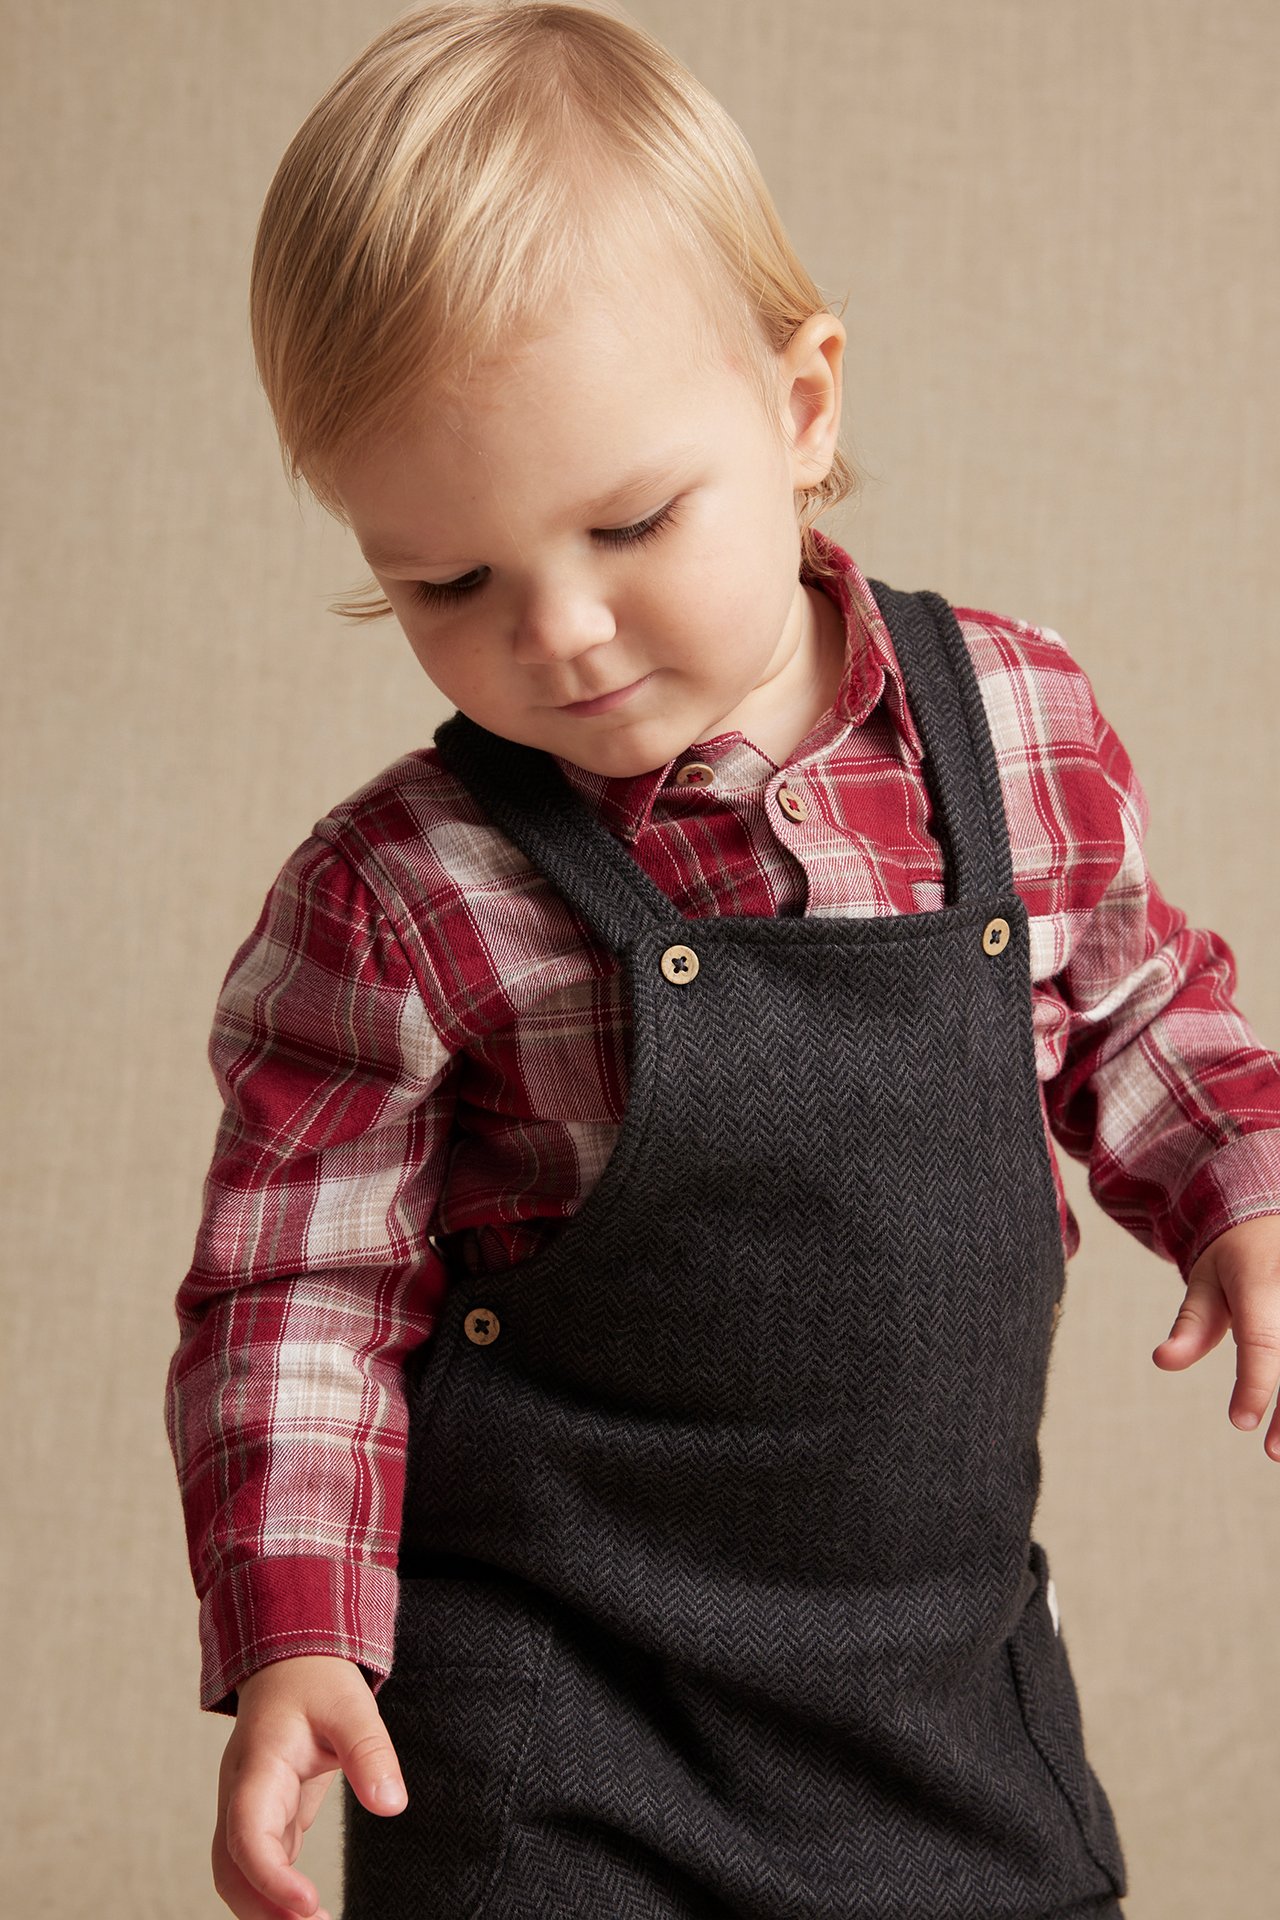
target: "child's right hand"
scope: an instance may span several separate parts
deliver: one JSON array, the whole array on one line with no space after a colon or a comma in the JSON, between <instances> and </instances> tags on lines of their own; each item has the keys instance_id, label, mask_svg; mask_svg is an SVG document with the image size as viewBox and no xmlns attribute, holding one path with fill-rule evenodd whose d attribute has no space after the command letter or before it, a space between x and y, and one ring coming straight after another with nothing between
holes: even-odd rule
<instances>
[{"instance_id":1,"label":"child's right hand","mask_svg":"<svg viewBox=\"0 0 1280 1920\"><path fill-rule=\"evenodd\" d=\"M240 1920L292 1920L295 1914L329 1920L313 1884L292 1867L331 1780L342 1770L362 1805L379 1814L395 1814L407 1805L407 1794L395 1751L366 1678L356 1663L332 1655L307 1655L281 1659L255 1671L238 1686L237 1717L220 1768L217 1824L211 1850L216 1892Z\"/></svg>"}]
</instances>

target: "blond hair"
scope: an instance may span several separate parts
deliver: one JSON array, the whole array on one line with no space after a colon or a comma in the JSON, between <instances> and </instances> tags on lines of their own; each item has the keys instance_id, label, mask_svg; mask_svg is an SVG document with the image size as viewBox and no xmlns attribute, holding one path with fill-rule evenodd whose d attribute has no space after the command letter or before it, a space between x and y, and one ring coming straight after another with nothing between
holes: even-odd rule
<instances>
[{"instance_id":1,"label":"blond hair","mask_svg":"<svg viewBox=\"0 0 1280 1920\"><path fill-rule=\"evenodd\" d=\"M330 515L349 525L333 481L337 466L429 392L444 394L551 314L559 297L606 264L610 247L635 222L673 243L705 310L708 334L740 363L778 429L775 357L806 318L828 305L797 258L744 135L720 103L652 37L601 5L518 3L444 4L412 8L374 38L328 89L294 134L267 192L255 238L249 301L253 352L296 500L301 480ZM797 493L803 565L817 574L830 572L810 531L816 516L860 489L858 476L838 449L827 476ZM332 607L354 621L384 617L393 610L377 585Z\"/></svg>"}]
</instances>

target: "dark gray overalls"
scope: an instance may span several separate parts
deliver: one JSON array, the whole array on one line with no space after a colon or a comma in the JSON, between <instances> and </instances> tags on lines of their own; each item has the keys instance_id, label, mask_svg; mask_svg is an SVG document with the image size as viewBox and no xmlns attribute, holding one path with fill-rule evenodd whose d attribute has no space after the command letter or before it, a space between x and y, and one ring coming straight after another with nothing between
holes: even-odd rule
<instances>
[{"instance_id":1,"label":"dark gray overalls","mask_svg":"<svg viewBox=\"0 0 1280 1920\"><path fill-rule=\"evenodd\" d=\"M531 1260L485 1278L458 1269L420 1367L408 1377L410 1428L395 1666L378 1699L409 1788L403 1814L369 1815L344 1783L347 1920L1040 1920L1119 1915L1125 1866L1111 1810L1085 1754L1077 1693L1050 1603L1045 1553L1029 1534L1041 1477L1037 1439L1064 1258L1033 1055L1027 912L1013 888L1005 815L981 696L954 613L942 597L872 586L895 645L920 733L947 885L941 910L880 917L684 917L568 786L552 758L453 716L435 736L442 759L625 969L632 1013L629 1104L610 1163L580 1209Z\"/></svg>"}]
</instances>

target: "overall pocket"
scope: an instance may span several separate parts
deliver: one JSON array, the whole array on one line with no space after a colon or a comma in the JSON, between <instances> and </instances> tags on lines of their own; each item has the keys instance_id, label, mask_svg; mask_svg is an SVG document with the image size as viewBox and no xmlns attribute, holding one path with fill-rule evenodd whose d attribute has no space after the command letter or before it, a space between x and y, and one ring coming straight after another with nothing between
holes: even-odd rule
<instances>
[{"instance_id":1,"label":"overall pocket","mask_svg":"<svg viewBox=\"0 0 1280 1920\"><path fill-rule=\"evenodd\" d=\"M343 1778L343 1920L478 1920L501 1872L521 1766L528 1744L549 1638L548 1626L527 1611L515 1586L473 1573L441 1572L402 1578L394 1667L376 1698L403 1772L409 1803L399 1815L381 1816L365 1810Z\"/></svg>"},{"instance_id":2,"label":"overall pocket","mask_svg":"<svg viewBox=\"0 0 1280 1920\"><path fill-rule=\"evenodd\" d=\"M1030 1563L1037 1583L1008 1645L1021 1714L1029 1737L1071 1809L1089 1854L1110 1877L1117 1896L1127 1892L1125 1860L1109 1801L1086 1756L1080 1703L1057 1613L1045 1551L1037 1541L1030 1542Z\"/></svg>"}]
</instances>

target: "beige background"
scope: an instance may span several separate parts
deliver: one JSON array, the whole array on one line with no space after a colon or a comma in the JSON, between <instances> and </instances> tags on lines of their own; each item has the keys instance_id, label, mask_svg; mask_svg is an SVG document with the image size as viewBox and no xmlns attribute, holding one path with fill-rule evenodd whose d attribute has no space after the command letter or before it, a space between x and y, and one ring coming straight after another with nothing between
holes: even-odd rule
<instances>
[{"instance_id":1,"label":"beige background","mask_svg":"<svg viewBox=\"0 0 1280 1920\"><path fill-rule=\"evenodd\" d=\"M365 577L346 534L290 501L249 353L245 295L256 215L283 146L325 85L396 9L377 0L5 0L3 615L6 639L5 1183L5 1810L0 1877L14 1914L197 1919L222 1913L207 1868L218 1762L231 1722L197 1710L196 1612L161 1406L177 1286L190 1255L218 1101L203 1053L217 988L282 859L330 804L431 732L445 711L393 625L350 630L324 604ZM1271 0L637 0L632 10L719 93L749 135L802 255L833 302L850 291L845 419L848 448L870 477L862 509L825 522L876 576L1056 627L1087 669L1151 796L1150 862L1167 895L1234 945L1243 1007L1260 1034L1280 1044L1274 549L1280 526L1276 376L1280 11ZM1181 1298L1179 1277L1100 1213L1071 1161L1068 1188L1084 1226L1051 1381L1038 1533L1051 1555L1095 1765L1114 1802L1132 1873L1128 1920L1207 1920L1271 1910L1280 1876L1277 1466L1226 1418L1235 1355L1230 1340L1187 1374L1164 1375L1149 1360ZM338 1793L333 1791L302 1858L337 1912Z\"/></svg>"}]
</instances>

